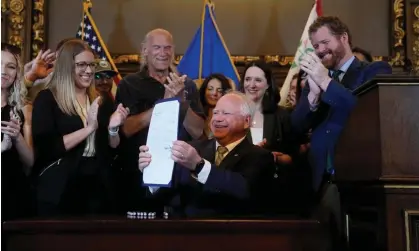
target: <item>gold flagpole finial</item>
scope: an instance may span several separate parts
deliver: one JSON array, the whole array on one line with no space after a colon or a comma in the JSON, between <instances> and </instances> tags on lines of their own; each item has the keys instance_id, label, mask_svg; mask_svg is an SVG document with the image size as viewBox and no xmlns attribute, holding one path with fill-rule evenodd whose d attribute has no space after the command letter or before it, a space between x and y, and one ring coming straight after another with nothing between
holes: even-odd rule
<instances>
[{"instance_id":1,"label":"gold flagpole finial","mask_svg":"<svg viewBox=\"0 0 419 251\"><path fill-rule=\"evenodd\" d=\"M83 0L83 6L85 11L86 9L86 11L90 8L92 8L92 4L91 0Z\"/></svg>"}]
</instances>

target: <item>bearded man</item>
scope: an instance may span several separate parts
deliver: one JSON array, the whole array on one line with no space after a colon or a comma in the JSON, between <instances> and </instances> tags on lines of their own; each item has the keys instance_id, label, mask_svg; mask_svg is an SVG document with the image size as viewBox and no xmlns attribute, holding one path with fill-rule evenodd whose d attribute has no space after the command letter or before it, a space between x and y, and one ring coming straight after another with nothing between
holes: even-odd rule
<instances>
[{"instance_id":1,"label":"bearded man","mask_svg":"<svg viewBox=\"0 0 419 251\"><path fill-rule=\"evenodd\" d=\"M309 36L315 51L302 59L301 68L308 76L308 81L300 98L298 105L292 115L293 126L303 134L312 128L311 147L311 153L313 169L313 189L318 190L325 174L334 174L333 162L334 147L351 111L356 103L356 98L351 92L367 81L379 74L391 74L392 70L389 64L385 62L377 62L369 63L360 61L354 56L351 46L351 35L347 26L338 17L324 16L319 18L309 27Z\"/></svg>"},{"instance_id":2,"label":"bearded man","mask_svg":"<svg viewBox=\"0 0 419 251\"><path fill-rule=\"evenodd\" d=\"M333 164L334 148L349 116L356 104L356 98L352 91L374 77L379 74L391 74L392 70L389 64L385 62L377 62L369 63L359 61L352 52L351 34L347 26L338 17L324 16L319 18L309 27L309 37L315 51L305 56L301 62L301 68L309 77L297 106L292 115L292 123L295 130L305 133L312 128L311 145L309 156L309 160L312 171L312 188L315 193L315 202L326 205L328 213L320 217L327 220L334 218L335 223L332 229L334 236L334 246L338 247L339 239L342 235L340 204L339 194L336 187L333 183L334 168Z\"/></svg>"}]
</instances>

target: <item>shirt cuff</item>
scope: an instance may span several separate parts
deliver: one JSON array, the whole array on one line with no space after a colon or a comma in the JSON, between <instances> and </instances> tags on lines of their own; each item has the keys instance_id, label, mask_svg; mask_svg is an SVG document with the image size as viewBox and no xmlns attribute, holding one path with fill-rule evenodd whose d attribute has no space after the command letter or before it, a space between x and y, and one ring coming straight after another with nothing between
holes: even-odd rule
<instances>
[{"instance_id":1,"label":"shirt cuff","mask_svg":"<svg viewBox=\"0 0 419 251\"><path fill-rule=\"evenodd\" d=\"M319 86L325 93L332 79L329 77L328 77L323 81L322 82Z\"/></svg>"},{"instance_id":2,"label":"shirt cuff","mask_svg":"<svg viewBox=\"0 0 419 251\"><path fill-rule=\"evenodd\" d=\"M311 112L312 111L316 111L318 107L319 101L319 95L317 95L311 92L309 92L308 96L307 96Z\"/></svg>"},{"instance_id":3,"label":"shirt cuff","mask_svg":"<svg viewBox=\"0 0 419 251\"><path fill-rule=\"evenodd\" d=\"M159 187L151 186L147 187L149 188L149 190L151 193L152 194L156 193L158 191Z\"/></svg>"},{"instance_id":4,"label":"shirt cuff","mask_svg":"<svg viewBox=\"0 0 419 251\"><path fill-rule=\"evenodd\" d=\"M201 171L199 172L197 177L197 181L203 184L205 184L207 180L211 170L211 163L208 161L204 159L205 164Z\"/></svg>"}]
</instances>

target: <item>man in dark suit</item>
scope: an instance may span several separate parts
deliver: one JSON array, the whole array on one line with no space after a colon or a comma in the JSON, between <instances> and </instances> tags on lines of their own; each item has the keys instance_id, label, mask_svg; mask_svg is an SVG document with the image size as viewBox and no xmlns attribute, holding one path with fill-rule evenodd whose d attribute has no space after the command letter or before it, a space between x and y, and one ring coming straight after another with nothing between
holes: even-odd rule
<instances>
[{"instance_id":1,"label":"man in dark suit","mask_svg":"<svg viewBox=\"0 0 419 251\"><path fill-rule=\"evenodd\" d=\"M392 70L389 64L385 62L376 62L369 64L358 60L353 54L351 48L351 37L348 27L336 17L329 17L325 16L317 19L309 28L310 39L316 53L306 55L301 62L301 69L308 74L308 84L304 89L298 105L292 115L292 123L294 128L303 133L313 129L311 140L311 155L313 167L313 186L315 190L319 188L325 172L334 174L333 161L334 148L349 115L356 103L356 98L352 93L352 91L378 74L391 74Z\"/></svg>"},{"instance_id":2,"label":"man in dark suit","mask_svg":"<svg viewBox=\"0 0 419 251\"><path fill-rule=\"evenodd\" d=\"M231 92L221 98L214 109L210 125L215 139L199 141L189 144L182 141L175 141L172 147L172 158L176 163L174 173L174 186L169 189L172 193L166 200L170 205L187 216L192 217L202 217L228 215L245 215L266 212L268 205L268 201L273 199L268 196L272 190L273 179L275 170L273 157L270 152L252 144L245 139L250 126L253 108L242 93ZM152 159L147 146L140 146L139 167L141 171L149 165ZM150 187L150 192L156 195L163 192L163 188L158 189Z\"/></svg>"},{"instance_id":3,"label":"man in dark suit","mask_svg":"<svg viewBox=\"0 0 419 251\"><path fill-rule=\"evenodd\" d=\"M320 206L324 207L320 216L328 222L331 218L335 223L331 222L337 229L332 228L333 233L341 236L341 219L339 194L336 185L330 185L333 181L334 168L333 164L334 150L340 135L351 112L356 104L356 98L352 93L352 91L378 74L391 74L392 70L388 63L382 62L367 63L359 61L352 52L351 36L348 27L337 17L319 17L309 28L309 36L315 52L307 55L300 62L301 69L308 75L308 83L305 87L295 110L292 115L292 127L303 134L312 128L311 145L309 156L312 173L312 187L319 197Z\"/></svg>"}]
</instances>

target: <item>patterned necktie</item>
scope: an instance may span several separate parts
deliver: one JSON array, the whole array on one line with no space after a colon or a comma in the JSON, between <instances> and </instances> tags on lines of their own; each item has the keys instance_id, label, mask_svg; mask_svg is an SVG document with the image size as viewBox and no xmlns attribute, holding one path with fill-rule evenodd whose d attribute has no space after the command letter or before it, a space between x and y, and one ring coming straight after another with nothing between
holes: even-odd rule
<instances>
[{"instance_id":1,"label":"patterned necktie","mask_svg":"<svg viewBox=\"0 0 419 251\"><path fill-rule=\"evenodd\" d=\"M340 82L340 78L339 78L342 73L345 73L341 70L337 70L336 72L335 70L331 76L332 79L338 82Z\"/></svg>"},{"instance_id":2,"label":"patterned necktie","mask_svg":"<svg viewBox=\"0 0 419 251\"><path fill-rule=\"evenodd\" d=\"M218 167L222 161L225 155L228 151L228 149L226 147L222 146L218 146L217 149L216 153L215 162L216 166Z\"/></svg>"}]
</instances>

